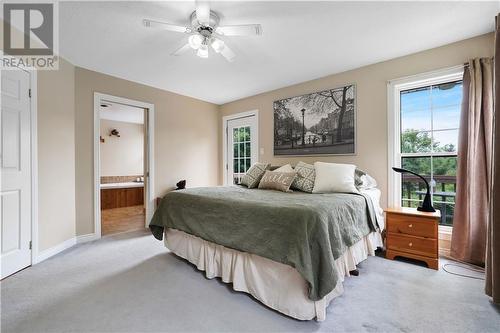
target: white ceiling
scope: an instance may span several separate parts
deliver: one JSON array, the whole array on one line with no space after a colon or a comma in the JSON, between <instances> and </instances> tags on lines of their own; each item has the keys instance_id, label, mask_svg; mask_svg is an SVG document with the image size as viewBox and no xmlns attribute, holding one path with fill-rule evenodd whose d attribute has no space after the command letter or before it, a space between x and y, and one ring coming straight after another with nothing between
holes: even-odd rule
<instances>
[{"instance_id":1,"label":"white ceiling","mask_svg":"<svg viewBox=\"0 0 500 333\"><path fill-rule=\"evenodd\" d=\"M100 119L104 119L109 120L139 124L144 124L144 110L141 108L125 105L117 103L103 102L105 104L109 107L100 107Z\"/></svg>"},{"instance_id":2,"label":"white ceiling","mask_svg":"<svg viewBox=\"0 0 500 333\"><path fill-rule=\"evenodd\" d=\"M479 2L212 2L212 9L221 15L221 25L260 23L263 28L263 37L229 37L225 40L238 56L232 64L218 55L212 53L208 59L201 59L191 53L178 57L170 56L171 52L184 43L187 38L184 34L144 28L141 19L149 18L187 25L189 15L194 9L194 2L64 2L60 3L60 53L75 65L219 104L316 78L432 48L493 31L494 17L500 9L499 1Z\"/></svg>"}]
</instances>

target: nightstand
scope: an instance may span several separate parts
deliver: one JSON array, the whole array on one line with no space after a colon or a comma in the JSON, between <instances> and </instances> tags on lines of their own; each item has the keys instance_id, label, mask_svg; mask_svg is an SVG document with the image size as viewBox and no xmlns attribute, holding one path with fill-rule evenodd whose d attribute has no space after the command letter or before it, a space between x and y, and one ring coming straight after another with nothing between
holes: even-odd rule
<instances>
[{"instance_id":1,"label":"nightstand","mask_svg":"<svg viewBox=\"0 0 500 333\"><path fill-rule=\"evenodd\" d=\"M386 214L386 259L393 259L398 256L420 260L426 262L428 267L434 269L439 269L438 248L438 226L440 218L440 211L432 212L421 212L414 208L398 207L400 208L389 208L385 210Z\"/></svg>"}]
</instances>

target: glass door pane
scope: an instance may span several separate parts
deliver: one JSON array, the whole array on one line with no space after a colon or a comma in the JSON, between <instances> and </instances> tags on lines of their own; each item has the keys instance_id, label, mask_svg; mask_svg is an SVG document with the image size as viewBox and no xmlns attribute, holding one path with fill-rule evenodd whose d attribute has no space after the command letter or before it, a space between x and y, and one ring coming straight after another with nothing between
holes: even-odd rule
<instances>
[{"instance_id":1,"label":"glass door pane","mask_svg":"<svg viewBox=\"0 0 500 333\"><path fill-rule=\"evenodd\" d=\"M251 166L258 161L257 148L257 139L258 135L257 130L257 119L256 114L235 119L231 119L227 121L227 135L226 168L225 184L230 185L241 183L241 179Z\"/></svg>"}]
</instances>

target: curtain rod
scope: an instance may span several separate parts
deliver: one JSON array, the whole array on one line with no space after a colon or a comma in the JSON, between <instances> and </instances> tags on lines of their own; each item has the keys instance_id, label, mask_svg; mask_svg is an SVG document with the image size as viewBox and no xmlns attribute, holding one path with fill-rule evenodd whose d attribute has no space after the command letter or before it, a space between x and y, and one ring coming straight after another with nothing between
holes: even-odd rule
<instances>
[{"instance_id":1,"label":"curtain rod","mask_svg":"<svg viewBox=\"0 0 500 333\"><path fill-rule=\"evenodd\" d=\"M465 67L469 67L469 62L467 62L463 64L464 69ZM493 62L495 58L494 56L492 57L486 57L486 59L491 59ZM471 60L473 60L472 58Z\"/></svg>"}]
</instances>

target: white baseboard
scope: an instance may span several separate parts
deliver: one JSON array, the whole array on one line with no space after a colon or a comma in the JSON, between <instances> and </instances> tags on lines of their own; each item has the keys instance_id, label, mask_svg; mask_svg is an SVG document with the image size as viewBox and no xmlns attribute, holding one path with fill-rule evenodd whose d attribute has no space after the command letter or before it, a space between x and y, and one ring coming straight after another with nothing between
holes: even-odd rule
<instances>
[{"instance_id":1,"label":"white baseboard","mask_svg":"<svg viewBox=\"0 0 500 333\"><path fill-rule=\"evenodd\" d=\"M42 251L38 253L38 254L34 259L33 265L41 262L67 249L75 245L76 243L76 239L77 238L73 237L57 245Z\"/></svg>"},{"instance_id":2,"label":"white baseboard","mask_svg":"<svg viewBox=\"0 0 500 333\"><path fill-rule=\"evenodd\" d=\"M91 234L80 235L76 236L76 243L79 244L88 242L96 240L100 238L97 234L93 233Z\"/></svg>"},{"instance_id":3,"label":"white baseboard","mask_svg":"<svg viewBox=\"0 0 500 333\"><path fill-rule=\"evenodd\" d=\"M39 252L37 256L33 260L33 264L37 264L65 250L75 245L92 241L100 238L95 233L91 233L93 234L80 235L69 239L57 245L45 250Z\"/></svg>"}]
</instances>

